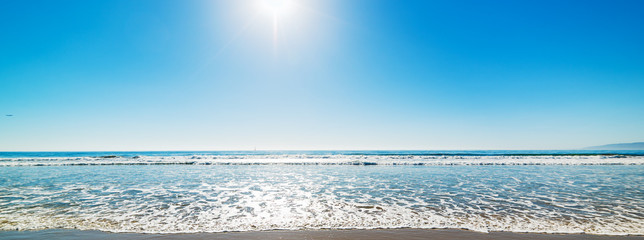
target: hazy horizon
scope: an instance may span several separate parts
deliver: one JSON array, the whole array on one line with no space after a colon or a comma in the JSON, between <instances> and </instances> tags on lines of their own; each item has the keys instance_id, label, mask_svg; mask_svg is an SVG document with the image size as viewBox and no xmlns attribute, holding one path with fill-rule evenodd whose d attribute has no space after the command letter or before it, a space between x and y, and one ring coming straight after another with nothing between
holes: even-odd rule
<instances>
[{"instance_id":1,"label":"hazy horizon","mask_svg":"<svg viewBox=\"0 0 644 240\"><path fill-rule=\"evenodd\" d=\"M370 1L266 0L226 1L117 0L107 1L6 1L0 4L0 110L0 151L204 151L269 149L318 150L568 150L608 144L644 141L644 20L642 1L493 1Z\"/></svg>"},{"instance_id":2,"label":"hazy horizon","mask_svg":"<svg viewBox=\"0 0 644 240\"><path fill-rule=\"evenodd\" d=\"M445 152L470 151L474 152L477 151L591 151L639 151L639 149L590 149L593 147L600 147L605 145L601 145L597 146L590 146L573 149L262 149L258 148L248 149L183 149L176 150L174 149L144 150L137 149L123 150L111 150L107 149L103 150L37 150L15 151L8 151L0 150L0 152L255 152L253 151L262 152L317 152L315 151L324 152L331 152L335 151L342 152L376 152L380 151L385 152L403 152L407 151L412 152L436 152L447 151ZM619 144L604 144L607 145L621 145Z\"/></svg>"}]
</instances>

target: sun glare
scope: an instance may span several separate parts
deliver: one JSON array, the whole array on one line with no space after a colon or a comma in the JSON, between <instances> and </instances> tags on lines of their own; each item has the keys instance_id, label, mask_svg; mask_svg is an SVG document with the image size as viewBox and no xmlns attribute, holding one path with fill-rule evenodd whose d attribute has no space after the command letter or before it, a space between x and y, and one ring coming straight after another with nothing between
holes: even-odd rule
<instances>
[{"instance_id":1,"label":"sun glare","mask_svg":"<svg viewBox=\"0 0 644 240\"><path fill-rule=\"evenodd\" d=\"M280 26L284 26L284 23L293 17L296 5L294 0L258 0L259 5L260 9L263 14L268 16L272 21L272 25L273 45L273 49L274 55L277 55L279 43L279 39L281 34Z\"/></svg>"},{"instance_id":2,"label":"sun glare","mask_svg":"<svg viewBox=\"0 0 644 240\"><path fill-rule=\"evenodd\" d=\"M261 3L262 7L265 12L277 17L282 16L288 14L293 10L294 4L292 0L262 0Z\"/></svg>"}]
</instances>

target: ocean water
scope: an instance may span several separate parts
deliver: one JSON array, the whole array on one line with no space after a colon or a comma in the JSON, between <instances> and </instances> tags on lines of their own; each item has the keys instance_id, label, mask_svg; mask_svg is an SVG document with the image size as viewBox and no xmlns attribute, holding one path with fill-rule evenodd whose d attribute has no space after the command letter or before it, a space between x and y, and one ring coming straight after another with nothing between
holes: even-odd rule
<instances>
[{"instance_id":1,"label":"ocean water","mask_svg":"<svg viewBox=\"0 0 644 240\"><path fill-rule=\"evenodd\" d=\"M483 232L494 231L562 233L583 233L613 235L644 235L644 151L361 151L326 151L306 152L284 151L280 152L80 152L58 153L0 153L0 231L55 229L97 230L115 232L170 233L253 231L285 229L448 228L468 229Z\"/></svg>"}]
</instances>

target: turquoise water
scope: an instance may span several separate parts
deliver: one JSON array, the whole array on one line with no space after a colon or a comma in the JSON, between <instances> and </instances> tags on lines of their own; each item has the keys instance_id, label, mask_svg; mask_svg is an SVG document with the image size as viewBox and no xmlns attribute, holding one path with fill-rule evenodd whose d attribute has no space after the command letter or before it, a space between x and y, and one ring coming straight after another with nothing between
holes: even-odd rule
<instances>
[{"instance_id":1,"label":"turquoise water","mask_svg":"<svg viewBox=\"0 0 644 240\"><path fill-rule=\"evenodd\" d=\"M360 153L342 154L328 153L308 154L299 152L251 154L218 154L198 152L174 154L145 153L123 154L104 153L81 155L58 153L53 156L0 156L0 209L0 230L31 230L56 228L126 232L148 232L153 233L247 231L282 229L411 228L462 228L481 231L545 232L586 233L616 235L644 233L644 161L639 154L604 155L512 154L461 154Z\"/></svg>"},{"instance_id":2,"label":"turquoise water","mask_svg":"<svg viewBox=\"0 0 644 240\"><path fill-rule=\"evenodd\" d=\"M0 158L17 158L40 157L75 157L112 156L122 156L126 157L141 156L183 156L206 155L216 155L220 156L233 155L295 155L303 154L310 155L600 155L604 154L615 155L635 155L644 156L644 150L471 150L467 151L457 150L411 150L409 151L160 151L136 152L128 151L106 152L0 152Z\"/></svg>"}]
</instances>

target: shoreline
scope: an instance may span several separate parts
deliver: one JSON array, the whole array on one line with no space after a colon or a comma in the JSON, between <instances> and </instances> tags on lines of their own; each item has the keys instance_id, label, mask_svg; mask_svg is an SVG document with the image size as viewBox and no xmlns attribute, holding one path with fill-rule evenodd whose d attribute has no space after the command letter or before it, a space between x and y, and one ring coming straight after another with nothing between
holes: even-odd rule
<instances>
[{"instance_id":1,"label":"shoreline","mask_svg":"<svg viewBox=\"0 0 644 240\"><path fill-rule=\"evenodd\" d=\"M552 239L570 240L575 239L598 240L616 239L625 240L644 240L644 235L603 235L568 233L570 234L549 233L490 232L486 233L460 229L426 229L405 228L401 229L363 229L341 230L284 230L262 231L234 232L208 233L181 233L163 234L141 233L115 233L90 230L52 229L33 231L0 231L0 239L119 239L123 240L176 239L190 240L213 239L300 239L337 239L341 240L358 239L372 239L376 240L383 239L411 240L422 239L464 239L481 240L496 239L500 240L521 239L541 240Z\"/></svg>"}]
</instances>

